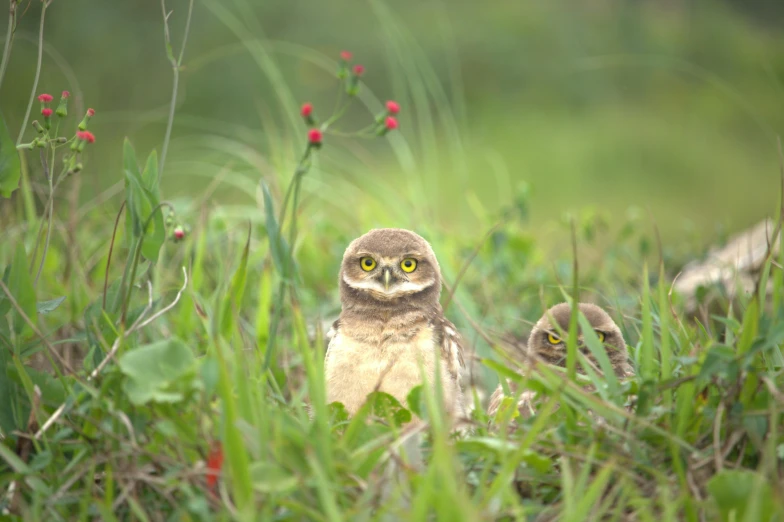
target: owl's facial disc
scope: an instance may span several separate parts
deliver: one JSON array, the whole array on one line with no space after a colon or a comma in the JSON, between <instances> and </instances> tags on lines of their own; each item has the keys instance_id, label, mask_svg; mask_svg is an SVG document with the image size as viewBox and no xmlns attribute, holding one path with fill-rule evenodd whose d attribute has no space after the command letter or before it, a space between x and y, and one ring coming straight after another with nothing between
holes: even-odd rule
<instances>
[{"instance_id":1,"label":"owl's facial disc","mask_svg":"<svg viewBox=\"0 0 784 522\"><path fill-rule=\"evenodd\" d=\"M426 289L434 284L435 279L417 270L417 260L411 256L401 259L382 258L378 259L368 255L362 255L358 261L359 271L345 272L343 278L350 287L367 292L379 299L389 299L417 293Z\"/></svg>"}]
</instances>

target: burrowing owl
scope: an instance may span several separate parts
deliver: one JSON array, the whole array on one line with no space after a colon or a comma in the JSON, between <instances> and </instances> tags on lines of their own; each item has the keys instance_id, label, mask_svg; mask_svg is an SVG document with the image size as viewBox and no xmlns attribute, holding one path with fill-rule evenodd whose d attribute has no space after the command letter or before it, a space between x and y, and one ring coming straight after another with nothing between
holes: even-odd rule
<instances>
[{"instance_id":1,"label":"burrowing owl","mask_svg":"<svg viewBox=\"0 0 784 522\"><path fill-rule=\"evenodd\" d=\"M442 283L439 264L429 243L417 234L404 229L374 229L353 241L345 251L339 276L342 311L328 334L329 343L325 361L327 402L341 402L350 414L356 413L371 392L380 391L390 394L405 406L407 396L411 389L421 382L420 361L428 381L433 386L436 369L440 369L441 390L448 415L455 421L464 414L460 376L460 370L464 365L460 338L453 324L445 318L439 300Z\"/></svg>"},{"instance_id":2,"label":"burrowing owl","mask_svg":"<svg viewBox=\"0 0 784 522\"><path fill-rule=\"evenodd\" d=\"M565 341L551 322L551 317L563 332L567 332L572 307L567 303L560 303L550 308L535 325L529 337L525 354L541 359L550 364L565 367L567 351ZM606 347L608 357L616 375L621 378L632 376L634 372L628 361L627 349L620 330L610 316L598 306L587 303L579 303L579 308L594 330L600 340ZM518 406L523 417L533 414L533 401L535 394L529 389L520 394ZM499 385L489 400L487 412L490 417L494 416L504 396L503 388ZM598 364L588 348L583 342L583 335L578 333L578 348L598 369ZM518 385L509 379L510 392L516 393Z\"/></svg>"}]
</instances>

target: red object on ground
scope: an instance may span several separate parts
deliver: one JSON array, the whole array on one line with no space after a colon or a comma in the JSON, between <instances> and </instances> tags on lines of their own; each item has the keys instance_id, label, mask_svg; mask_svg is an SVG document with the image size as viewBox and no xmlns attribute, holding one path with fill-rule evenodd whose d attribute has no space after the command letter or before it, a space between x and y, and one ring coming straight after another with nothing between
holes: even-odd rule
<instances>
[{"instance_id":1,"label":"red object on ground","mask_svg":"<svg viewBox=\"0 0 784 522\"><path fill-rule=\"evenodd\" d=\"M207 459L207 485L210 489L214 489L217 483L221 470L224 457L220 441L214 441L211 446L210 452Z\"/></svg>"}]
</instances>

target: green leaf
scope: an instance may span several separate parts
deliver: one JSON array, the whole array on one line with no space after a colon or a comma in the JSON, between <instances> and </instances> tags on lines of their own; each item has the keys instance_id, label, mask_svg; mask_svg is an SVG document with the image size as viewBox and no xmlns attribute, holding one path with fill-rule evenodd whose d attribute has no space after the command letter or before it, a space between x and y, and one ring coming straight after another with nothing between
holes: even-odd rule
<instances>
[{"instance_id":1,"label":"green leaf","mask_svg":"<svg viewBox=\"0 0 784 522\"><path fill-rule=\"evenodd\" d=\"M27 374L26 376L33 385L37 385L41 391L42 400L44 404L51 405L58 405L66 401L67 395L67 390L63 383L56 377L47 373L36 370L28 366L24 366L21 370ZM17 383L20 386L24 386L24 380L15 366L11 365L7 370L7 375L10 380Z\"/></svg>"},{"instance_id":2,"label":"green leaf","mask_svg":"<svg viewBox=\"0 0 784 522\"><path fill-rule=\"evenodd\" d=\"M130 142L126 137L123 149L123 166L125 179L126 211L126 237L129 241L132 237L139 238L145 233L141 247L143 256L153 262L157 260L160 248L165 240L165 233L163 213L161 209L157 208L159 204L159 195L157 166L152 167L150 163L155 161L156 155L154 151L149 156L144 173L140 172L135 152ZM153 217L153 209L156 209ZM147 229L143 230L146 224Z\"/></svg>"},{"instance_id":3,"label":"green leaf","mask_svg":"<svg viewBox=\"0 0 784 522\"><path fill-rule=\"evenodd\" d=\"M0 196L10 198L11 194L18 188L21 175L21 163L19 155L14 143L10 136L2 114L0 114Z\"/></svg>"},{"instance_id":4,"label":"green leaf","mask_svg":"<svg viewBox=\"0 0 784 522\"><path fill-rule=\"evenodd\" d=\"M698 376L698 381L701 386L705 386L714 376L719 375L731 380L733 380L739 371L738 363L735 359L736 354L734 349L730 347L722 345L714 345L708 350Z\"/></svg>"},{"instance_id":5,"label":"green leaf","mask_svg":"<svg viewBox=\"0 0 784 522\"><path fill-rule=\"evenodd\" d=\"M182 399L183 395L181 386L177 387L178 382L193 369L195 360L191 349L178 339L174 338L142 346L132 350L123 355L118 362L120 369L128 378L124 384L124 389L132 403L139 405L152 401L161 402L176 402Z\"/></svg>"},{"instance_id":6,"label":"green leaf","mask_svg":"<svg viewBox=\"0 0 784 522\"><path fill-rule=\"evenodd\" d=\"M384 392L373 392L368 395L366 400L372 405L372 415L392 421L397 427L411 421L411 412L403 407L397 399L391 395Z\"/></svg>"},{"instance_id":7,"label":"green leaf","mask_svg":"<svg viewBox=\"0 0 784 522\"><path fill-rule=\"evenodd\" d=\"M158 167L157 152L153 149L148 156L146 164L141 176L144 187L154 195L154 196L159 197L159 190Z\"/></svg>"},{"instance_id":8,"label":"green leaf","mask_svg":"<svg viewBox=\"0 0 784 522\"><path fill-rule=\"evenodd\" d=\"M277 220L275 216L273 201L268 186L262 179L260 182L262 186L265 216L265 224L269 241L270 249L274 265L279 274L285 278L288 274L288 248L284 239L282 238Z\"/></svg>"},{"instance_id":9,"label":"green leaf","mask_svg":"<svg viewBox=\"0 0 784 522\"><path fill-rule=\"evenodd\" d=\"M17 244L14 260L10 270L8 286L11 294L14 298L23 312L30 320L34 325L36 322L36 298L35 291L32 280L28 271L28 265L24 247L21 242ZM12 306L11 315L14 330L18 335L27 327L26 323L15 307Z\"/></svg>"},{"instance_id":10,"label":"green leaf","mask_svg":"<svg viewBox=\"0 0 784 522\"><path fill-rule=\"evenodd\" d=\"M578 311L578 321L586 344L599 365L604 375L603 378L611 395L616 398L620 397L620 386L617 378L614 372L613 367L606 350L612 350L616 348L612 347L605 347L599 340L594 330L591 325L582 313Z\"/></svg>"},{"instance_id":11,"label":"green leaf","mask_svg":"<svg viewBox=\"0 0 784 522\"><path fill-rule=\"evenodd\" d=\"M222 307L220 332L226 339L230 338L231 331L234 325L234 314L239 312L246 284L248 258L251 235L251 227L249 222L247 240L242 254L238 268L232 278L228 293L224 298Z\"/></svg>"},{"instance_id":12,"label":"green leaf","mask_svg":"<svg viewBox=\"0 0 784 522\"><path fill-rule=\"evenodd\" d=\"M4 291L0 291L0 318L4 317L10 310L12 306L10 301L6 295ZM3 272L2 280L6 286L9 286L9 280L11 267L10 265L5 268Z\"/></svg>"},{"instance_id":13,"label":"green leaf","mask_svg":"<svg viewBox=\"0 0 784 522\"><path fill-rule=\"evenodd\" d=\"M425 410L423 392L421 383L418 385L413 387L409 392L407 396L406 401L411 412L421 418L423 417L423 411Z\"/></svg>"},{"instance_id":14,"label":"green leaf","mask_svg":"<svg viewBox=\"0 0 784 522\"><path fill-rule=\"evenodd\" d=\"M31 472L30 468L9 448L4 444L0 442L0 457L8 463L8 464L15 472L23 474L30 474Z\"/></svg>"},{"instance_id":15,"label":"green leaf","mask_svg":"<svg viewBox=\"0 0 784 522\"><path fill-rule=\"evenodd\" d=\"M274 464L266 462L256 462L250 465L250 471L254 490L264 493L286 493L294 489L297 485L299 481L297 477L290 474L280 467Z\"/></svg>"},{"instance_id":16,"label":"green leaf","mask_svg":"<svg viewBox=\"0 0 784 522\"><path fill-rule=\"evenodd\" d=\"M13 368L11 352L4 348L0 350L0 395L3 399L0 402L0 429L7 437L17 426L14 411L18 402L18 398L17 387L13 385L10 379L6 377L8 369Z\"/></svg>"},{"instance_id":17,"label":"green leaf","mask_svg":"<svg viewBox=\"0 0 784 522\"><path fill-rule=\"evenodd\" d=\"M46 314L50 313L59 307L63 303L66 298L65 296L50 300L38 302L36 306L38 313L42 314Z\"/></svg>"},{"instance_id":18,"label":"green leaf","mask_svg":"<svg viewBox=\"0 0 784 522\"><path fill-rule=\"evenodd\" d=\"M743 520L743 516L754 500L758 501L755 520L771 520L774 508L771 486L765 478L754 472L746 470L722 470L707 483L707 489L719 509L723 520Z\"/></svg>"},{"instance_id":19,"label":"green leaf","mask_svg":"<svg viewBox=\"0 0 784 522\"><path fill-rule=\"evenodd\" d=\"M126 208L126 240L130 241L132 237L137 237L142 225L138 221L137 214L134 209L142 203L135 201L135 196L131 186L133 182L140 180L141 175L137 164L135 150L126 136L123 145L123 169L125 182Z\"/></svg>"}]
</instances>

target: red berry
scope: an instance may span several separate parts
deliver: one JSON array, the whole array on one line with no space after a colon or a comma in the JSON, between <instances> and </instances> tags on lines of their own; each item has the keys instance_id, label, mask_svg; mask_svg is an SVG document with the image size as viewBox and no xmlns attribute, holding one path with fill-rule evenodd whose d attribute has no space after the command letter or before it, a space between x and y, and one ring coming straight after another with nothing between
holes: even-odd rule
<instances>
[{"instance_id":1,"label":"red berry","mask_svg":"<svg viewBox=\"0 0 784 522\"><path fill-rule=\"evenodd\" d=\"M340 55L341 59L345 61L350 61L352 58L352 53L349 51L345 51L345 50L340 53Z\"/></svg>"},{"instance_id":2,"label":"red berry","mask_svg":"<svg viewBox=\"0 0 784 522\"><path fill-rule=\"evenodd\" d=\"M311 129L308 133L308 138L309 142L316 145L321 143L322 139L323 136L321 131L317 129Z\"/></svg>"},{"instance_id":3,"label":"red berry","mask_svg":"<svg viewBox=\"0 0 784 522\"><path fill-rule=\"evenodd\" d=\"M385 127L389 130L393 130L398 128L398 122L396 118L392 116L390 116L386 118L385 123Z\"/></svg>"},{"instance_id":4,"label":"red berry","mask_svg":"<svg viewBox=\"0 0 784 522\"><path fill-rule=\"evenodd\" d=\"M95 136L89 131L78 131L77 133L77 137L81 140L87 141L89 143L94 143L95 141Z\"/></svg>"},{"instance_id":5,"label":"red berry","mask_svg":"<svg viewBox=\"0 0 784 522\"><path fill-rule=\"evenodd\" d=\"M301 108L301 114L302 116L307 118L308 117L312 114L313 108L312 104L310 103L304 103Z\"/></svg>"},{"instance_id":6,"label":"red berry","mask_svg":"<svg viewBox=\"0 0 784 522\"><path fill-rule=\"evenodd\" d=\"M43 103L48 103L52 101L53 99L52 95L44 93L38 96L38 100Z\"/></svg>"},{"instance_id":7,"label":"red berry","mask_svg":"<svg viewBox=\"0 0 784 522\"><path fill-rule=\"evenodd\" d=\"M387 101L386 103L386 107L388 112L393 115L398 114L400 110L400 107L398 103L394 101Z\"/></svg>"},{"instance_id":8,"label":"red berry","mask_svg":"<svg viewBox=\"0 0 784 522\"><path fill-rule=\"evenodd\" d=\"M361 76L364 72L365 69L364 66L358 64L354 66L353 71L356 76Z\"/></svg>"},{"instance_id":9,"label":"red berry","mask_svg":"<svg viewBox=\"0 0 784 522\"><path fill-rule=\"evenodd\" d=\"M53 113L53 110L50 108L45 108L41 110L41 114L45 117L48 118L49 116L50 118Z\"/></svg>"}]
</instances>

